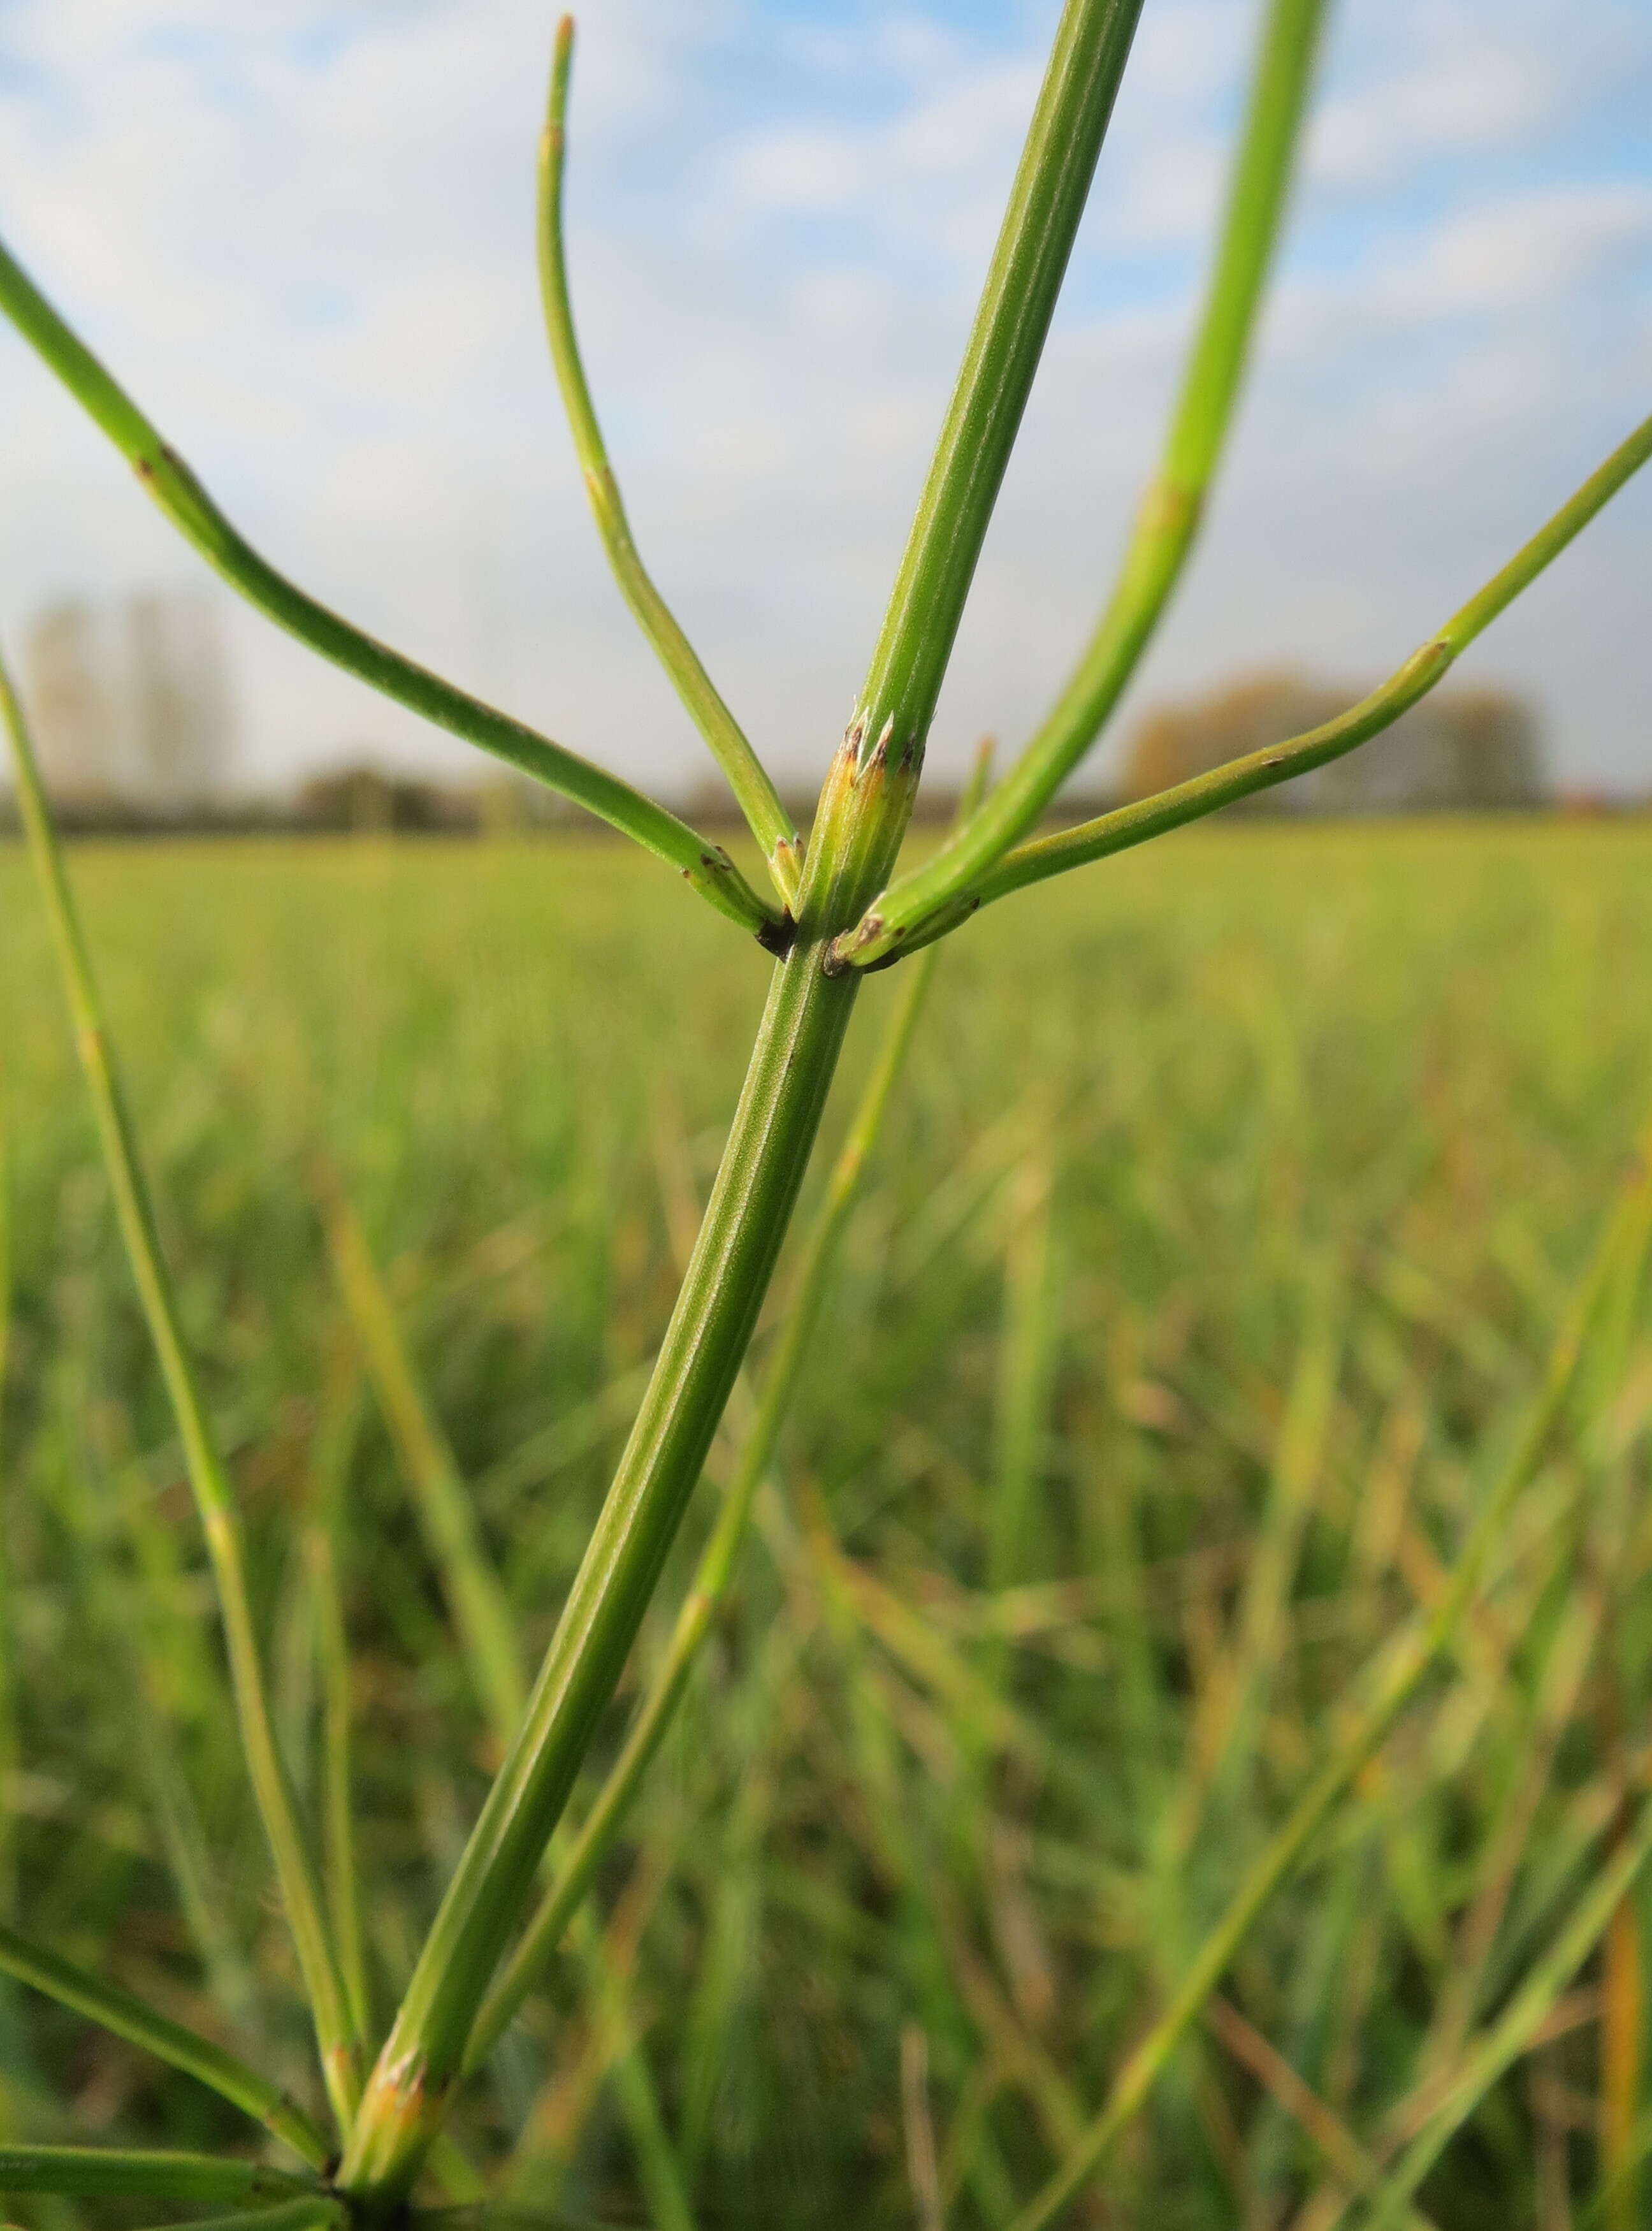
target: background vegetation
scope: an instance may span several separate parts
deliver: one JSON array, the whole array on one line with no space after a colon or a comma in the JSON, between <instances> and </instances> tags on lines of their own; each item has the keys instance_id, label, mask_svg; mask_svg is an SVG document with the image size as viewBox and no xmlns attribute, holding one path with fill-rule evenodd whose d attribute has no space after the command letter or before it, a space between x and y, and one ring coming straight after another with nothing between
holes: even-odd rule
<instances>
[{"instance_id":1,"label":"background vegetation","mask_svg":"<svg viewBox=\"0 0 1652 2231\"><path fill-rule=\"evenodd\" d=\"M1442 1579L1527 1401L1651 1104L1652 835L1640 824L1456 823L1199 831L1051 889L949 948L726 1615L574 1947L457 2126L473 2162L496 2163L521 2201L664 2224L1003 2223L1053 2170L1324 1748L1354 1672ZM247 1516L285 1743L313 1807L326 1756L310 1572L337 1540L352 1632L365 1969L380 2014L393 2004L495 1758L419 1528L417 1430L387 1422L323 1244L321 1210L343 1188L381 1269L424 1406L469 1486L532 1662L552 1627L678 1281L763 989L717 922L625 849L556 841L458 847L394 842L81 850L75 876L170 1225L165 1235ZM1418 2220L1382 2179L1448 2123L1415 2204L1448 2231L1638 2220L1624 2169L1641 2147L1640 2010L1575 1918L1625 1825L1646 1720L1651 1542L1641 1498L1652 1354L1642 1290L1615 1294L1558 1447L1521 1496L1485 1606L1266 1917L1118 2155L1089 2220L1171 2230ZM25 860L0 854L7 1252L0 1897L31 1932L305 2082L305 2027L227 1712L210 1597L167 1410L124 1266ZM234 2112L51 2004L4 1986L0 2016L6 2136L238 2146ZM716 1498L705 1485L638 1654L657 1657ZM861 1068L901 972L870 985L849 1067ZM1616 2117L1617 2195L1598 2212L1601 2116ZM17 2202L46 2231L75 2221L70 2202ZM711 1466L720 1479L750 1404L740 1395Z\"/></svg>"}]
</instances>

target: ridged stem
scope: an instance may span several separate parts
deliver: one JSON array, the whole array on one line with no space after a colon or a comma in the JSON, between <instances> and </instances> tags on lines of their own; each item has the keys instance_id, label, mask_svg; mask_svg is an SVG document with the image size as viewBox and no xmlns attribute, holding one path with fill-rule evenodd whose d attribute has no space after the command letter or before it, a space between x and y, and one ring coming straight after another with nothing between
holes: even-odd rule
<instances>
[{"instance_id":1,"label":"ridged stem","mask_svg":"<svg viewBox=\"0 0 1652 2231\"><path fill-rule=\"evenodd\" d=\"M853 980L824 975L820 939L799 944L777 969L755 1050L701 1231L635 1426L531 1696L526 1715L445 1897L364 2099L339 2182L368 2208L399 2202L441 2122L493 1972L530 1892L534 1872L630 1647L746 1348L796 1196L853 1006Z\"/></svg>"},{"instance_id":2,"label":"ridged stem","mask_svg":"<svg viewBox=\"0 0 1652 2231\"><path fill-rule=\"evenodd\" d=\"M513 1954L484 2004L466 2054L467 2073L485 2062L555 1953L614 1840L676 1713L693 1668L732 1577L757 1494L772 1463L783 1426L809 1360L838 1251L928 993L938 954L932 952L913 967L902 986L879 1052L800 1252L789 1303L767 1364L756 1409L713 1528L675 1622L666 1654L616 1760Z\"/></svg>"},{"instance_id":3,"label":"ridged stem","mask_svg":"<svg viewBox=\"0 0 1652 2231\"><path fill-rule=\"evenodd\" d=\"M907 541L850 734L861 759L881 747L895 766L913 769L920 759L978 558L1029 396L1139 16L1141 0L1067 0L961 366Z\"/></svg>"},{"instance_id":4,"label":"ridged stem","mask_svg":"<svg viewBox=\"0 0 1652 2231\"><path fill-rule=\"evenodd\" d=\"M747 1345L798 1189L852 1008L848 973L827 974L829 947L887 878L909 816L926 736L981 546L1040 355L1139 11L1140 0L1068 0L968 346L856 713L823 788L799 895L796 943L777 975L705 1220L639 1416L535 1685L523 1728L494 1784L434 1924L368 2088L341 2170L341 2183L368 2212L392 2210L404 2197L444 2113L485 1995L604 1704L610 1697Z\"/></svg>"}]
</instances>

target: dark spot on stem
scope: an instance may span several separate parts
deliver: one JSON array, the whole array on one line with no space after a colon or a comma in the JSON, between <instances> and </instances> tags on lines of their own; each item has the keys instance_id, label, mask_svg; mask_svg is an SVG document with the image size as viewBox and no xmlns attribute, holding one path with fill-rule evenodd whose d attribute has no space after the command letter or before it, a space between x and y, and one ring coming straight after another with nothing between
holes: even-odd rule
<instances>
[{"instance_id":1,"label":"dark spot on stem","mask_svg":"<svg viewBox=\"0 0 1652 2231\"><path fill-rule=\"evenodd\" d=\"M779 921L765 921L756 933L756 940L759 946L778 959L784 959L792 948L796 940L797 925L789 909Z\"/></svg>"}]
</instances>

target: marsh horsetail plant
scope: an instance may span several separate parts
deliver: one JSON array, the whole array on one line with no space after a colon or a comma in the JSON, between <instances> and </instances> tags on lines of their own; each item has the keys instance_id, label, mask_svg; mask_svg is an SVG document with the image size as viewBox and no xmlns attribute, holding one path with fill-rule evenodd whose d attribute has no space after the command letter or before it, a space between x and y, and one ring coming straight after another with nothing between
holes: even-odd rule
<instances>
[{"instance_id":1,"label":"marsh horsetail plant","mask_svg":"<svg viewBox=\"0 0 1652 2231\"><path fill-rule=\"evenodd\" d=\"M361 1915L346 1776L327 1779L319 1859L313 1852L268 1696L234 1486L197 1385L127 1103L22 710L9 682L0 690L27 838L40 875L120 1227L171 1406L209 1556L243 1753L307 2001L319 2070L315 2098L289 2094L251 2063L9 1928L0 1927L0 1970L214 2088L292 2157L268 2168L241 2158L12 2144L0 2150L0 2190L205 2208L268 2231L428 2214L458 2198L487 2214L486 2179L459 2156L447 2126L461 2087L490 2060L558 1947L569 1946L595 2006L613 2012L623 1982L593 1930L586 1899L712 1626L775 1455L788 1400L811 1361L811 1342L849 1205L897 1084L939 942L979 909L1353 750L1432 689L1456 658L1652 455L1650 417L1375 692L1331 722L1055 836L1037 826L1063 781L1097 740L1160 620L1193 546L1222 456L1290 190L1326 0L1268 0L1218 248L1161 459L1145 488L1114 585L1092 639L1045 720L993 786L975 791L946 841L917 865L901 865L926 740L1137 28L1142 0L1066 0L956 385L848 734L830 759L811 827L798 834L757 753L657 590L634 541L581 360L562 242L572 23L558 31L539 172L539 254L549 346L598 529L624 598L700 729L748 824L771 888L759 889L727 853L624 782L388 648L319 603L270 566L226 518L191 471L16 262L0 248L0 306L131 464L149 495L223 579L313 651L605 821L676 870L691 891L756 941L771 972L764 1014L697 1238L617 1468L537 1675L529 1681L458 1468L426 1411L362 1230L331 1180L322 1183L327 1235L368 1374L403 1454L414 1504L499 1763L388 2027L376 2032L362 1983ZM1216 2002L1255 1920L1373 1757L1430 1670L1460 1646L1514 1500L1576 1413L1580 1355L1591 1329L1641 1272L1652 1204L1643 1177L1611 1216L1529 1416L1432 1598L1352 1690L1329 1756L1184 1959L1108 2095L1087 2107L1050 2078L1051 2112L1062 2161L1041 2193L1013 2197L1017 2231L1050 2223L1082 2197L1178 2047ZM887 1038L784 1303L717 1524L630 1733L576 1829L564 1817L732 1394L789 1228L863 979L899 962ZM1342 2161L1345 2189L1358 2185L1378 2222L1408 2222L1426 2168L1621 1910L1650 1847L1652 1815L1625 1793L1610 1864L1451 2087L1439 2088L1391 2164L1355 2150ZM636 2066L626 2092L659 2221L690 2221L645 2069ZM328 1756L347 1749L338 1600L319 1623L331 1672ZM904 2088L932 2203L936 2158L924 2130L920 2055ZM1002 1712L990 1681L968 1693Z\"/></svg>"}]
</instances>

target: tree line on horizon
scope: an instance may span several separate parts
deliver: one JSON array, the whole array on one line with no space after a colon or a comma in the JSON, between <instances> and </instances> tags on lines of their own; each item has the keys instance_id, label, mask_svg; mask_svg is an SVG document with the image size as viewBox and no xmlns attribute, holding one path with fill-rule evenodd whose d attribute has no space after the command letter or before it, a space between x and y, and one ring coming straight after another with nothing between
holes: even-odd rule
<instances>
[{"instance_id":1,"label":"tree line on horizon","mask_svg":"<svg viewBox=\"0 0 1652 2231\"><path fill-rule=\"evenodd\" d=\"M21 647L44 773L67 827L84 831L267 831L451 834L504 833L565 825L568 812L552 795L504 771L466 785L397 770L370 746L280 792L255 792L234 779L236 715L216 605L200 593L146 591L110 608L63 598L38 614ZM1485 684L1449 688L1429 697L1359 751L1233 809L1247 814L1332 816L1533 810L1555 802L1540 721L1532 703L1508 689ZM1148 708L1131 733L1117 780L1062 801L1074 813L1151 794L1330 719L1360 695L1359 689L1285 667L1242 675L1202 692ZM732 800L714 780L697 786L687 805L697 824L722 828L737 818ZM944 779L926 786L920 810L930 819L949 820L958 801Z\"/></svg>"}]
</instances>

